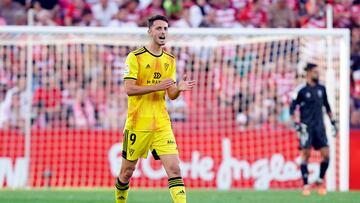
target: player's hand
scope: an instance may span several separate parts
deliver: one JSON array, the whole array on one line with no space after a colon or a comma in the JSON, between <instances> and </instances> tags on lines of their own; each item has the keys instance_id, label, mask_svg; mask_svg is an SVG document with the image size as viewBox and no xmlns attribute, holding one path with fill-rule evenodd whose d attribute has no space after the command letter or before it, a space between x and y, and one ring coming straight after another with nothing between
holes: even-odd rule
<instances>
[{"instance_id":1,"label":"player's hand","mask_svg":"<svg viewBox=\"0 0 360 203\"><path fill-rule=\"evenodd\" d=\"M337 136L338 132L338 125L336 120L331 120L332 128L332 136L335 137Z\"/></svg>"},{"instance_id":2,"label":"player's hand","mask_svg":"<svg viewBox=\"0 0 360 203\"><path fill-rule=\"evenodd\" d=\"M307 136L308 132L307 131L307 125L303 123L294 122L293 125L294 127L297 132L298 137L300 138L306 136Z\"/></svg>"},{"instance_id":3,"label":"player's hand","mask_svg":"<svg viewBox=\"0 0 360 203\"><path fill-rule=\"evenodd\" d=\"M190 90L195 86L196 82L195 80L186 80L186 76L185 74L183 80L181 80L178 84L178 89L181 91L185 91Z\"/></svg>"},{"instance_id":4,"label":"player's hand","mask_svg":"<svg viewBox=\"0 0 360 203\"><path fill-rule=\"evenodd\" d=\"M173 86L175 82L170 78L167 78L163 80L158 84L155 86L157 86L157 90L160 91L165 90L172 86L172 84Z\"/></svg>"}]
</instances>

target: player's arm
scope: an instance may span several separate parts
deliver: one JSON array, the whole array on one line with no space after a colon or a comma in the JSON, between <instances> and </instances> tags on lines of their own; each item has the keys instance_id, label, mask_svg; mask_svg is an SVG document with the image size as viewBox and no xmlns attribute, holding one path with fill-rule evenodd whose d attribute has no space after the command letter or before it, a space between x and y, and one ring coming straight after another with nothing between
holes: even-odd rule
<instances>
[{"instance_id":1,"label":"player's arm","mask_svg":"<svg viewBox=\"0 0 360 203\"><path fill-rule=\"evenodd\" d=\"M171 87L167 89L167 94L169 98L169 99L174 100L179 97L180 93L183 91L191 90L194 86L195 85L195 81L193 80L186 80L186 75L184 75L184 76L178 83L174 83ZM171 78L174 80L172 81L176 81L176 60L172 61L171 72Z\"/></svg>"},{"instance_id":2,"label":"player's arm","mask_svg":"<svg viewBox=\"0 0 360 203\"><path fill-rule=\"evenodd\" d=\"M299 91L294 93L293 99L290 106L290 113L292 121L292 125L297 132L298 132L298 136L304 135L306 132L306 128L307 128L306 124L300 122L298 118L295 115L295 111L297 107L301 102L301 91Z\"/></svg>"},{"instance_id":3,"label":"player's arm","mask_svg":"<svg viewBox=\"0 0 360 203\"><path fill-rule=\"evenodd\" d=\"M181 91L178 89L176 84L174 84L169 88L167 90L167 94L169 98L169 99L174 100L179 97Z\"/></svg>"},{"instance_id":4,"label":"player's arm","mask_svg":"<svg viewBox=\"0 0 360 203\"><path fill-rule=\"evenodd\" d=\"M333 116L330 105L328 101L326 90L325 86L324 88L324 104L327 114L329 117L330 121L332 125L333 136L335 137L337 136L338 128L337 123Z\"/></svg>"},{"instance_id":5,"label":"player's arm","mask_svg":"<svg viewBox=\"0 0 360 203\"><path fill-rule=\"evenodd\" d=\"M298 121L295 115L295 111L298 105L299 103L300 105L300 92L296 92L298 93L294 93L293 99L290 105L290 114L293 122L298 122Z\"/></svg>"},{"instance_id":6,"label":"player's arm","mask_svg":"<svg viewBox=\"0 0 360 203\"><path fill-rule=\"evenodd\" d=\"M324 105L327 113L331 121L332 119L333 121L333 117L330 105L329 104L326 91L325 86L324 89Z\"/></svg>"},{"instance_id":7,"label":"player's arm","mask_svg":"<svg viewBox=\"0 0 360 203\"><path fill-rule=\"evenodd\" d=\"M165 90L172 86L173 86L174 82L171 78L166 78L158 84L149 86L140 86L136 84L136 80L132 79L125 79L125 90L128 96L142 95L147 94L152 92L161 91Z\"/></svg>"},{"instance_id":8,"label":"player's arm","mask_svg":"<svg viewBox=\"0 0 360 203\"><path fill-rule=\"evenodd\" d=\"M185 76L183 81L182 79L177 85L176 83L172 85L172 86L167 89L167 93L168 97L172 100L174 100L179 97L179 96L182 91L186 91L190 90L195 86L196 82L193 80L185 80Z\"/></svg>"}]
</instances>

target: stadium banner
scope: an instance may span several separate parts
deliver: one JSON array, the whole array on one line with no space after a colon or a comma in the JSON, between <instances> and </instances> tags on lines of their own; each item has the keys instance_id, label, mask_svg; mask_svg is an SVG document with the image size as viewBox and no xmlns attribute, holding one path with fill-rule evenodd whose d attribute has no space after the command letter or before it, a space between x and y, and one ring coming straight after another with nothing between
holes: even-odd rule
<instances>
[{"instance_id":1,"label":"stadium banner","mask_svg":"<svg viewBox=\"0 0 360 203\"><path fill-rule=\"evenodd\" d=\"M263 133L259 131L254 132L246 131L229 134L212 131L201 131L187 132L175 130L181 161L182 175L187 186L193 188L216 188L220 189L243 188L252 188L260 190L265 190L271 188L297 188L301 186L301 178L299 166L300 162L296 136L293 131L285 130L264 129ZM0 186L13 188L24 187L28 180L31 187L112 187L116 176L120 168L122 145L122 133L118 132L98 130L61 130L33 130L31 140L31 154L30 163L25 160L23 150L24 136L19 132L0 131ZM166 173L161 167L160 162L153 159L150 152L148 159L140 160L131 183L135 187L167 187ZM310 175L310 181L314 181L318 175L319 171L318 162L320 156L315 156L309 165Z\"/></svg>"}]
</instances>

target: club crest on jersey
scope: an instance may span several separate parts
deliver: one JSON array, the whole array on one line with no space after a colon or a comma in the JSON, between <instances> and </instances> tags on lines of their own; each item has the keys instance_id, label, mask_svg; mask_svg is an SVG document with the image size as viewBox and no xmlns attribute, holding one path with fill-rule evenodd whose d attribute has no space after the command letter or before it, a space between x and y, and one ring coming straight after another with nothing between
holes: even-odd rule
<instances>
[{"instance_id":1,"label":"club crest on jersey","mask_svg":"<svg viewBox=\"0 0 360 203\"><path fill-rule=\"evenodd\" d=\"M170 64L166 63L164 64L165 68L166 72L167 71L169 67L169 65Z\"/></svg>"},{"instance_id":2,"label":"club crest on jersey","mask_svg":"<svg viewBox=\"0 0 360 203\"><path fill-rule=\"evenodd\" d=\"M306 95L307 98L310 98L311 97L311 93L309 92L307 92Z\"/></svg>"},{"instance_id":3,"label":"club crest on jersey","mask_svg":"<svg viewBox=\"0 0 360 203\"><path fill-rule=\"evenodd\" d=\"M318 90L318 96L321 97L322 97L322 91L320 90Z\"/></svg>"},{"instance_id":4,"label":"club crest on jersey","mask_svg":"<svg viewBox=\"0 0 360 203\"><path fill-rule=\"evenodd\" d=\"M136 151L133 149L129 149L129 153L131 157L134 153Z\"/></svg>"}]
</instances>

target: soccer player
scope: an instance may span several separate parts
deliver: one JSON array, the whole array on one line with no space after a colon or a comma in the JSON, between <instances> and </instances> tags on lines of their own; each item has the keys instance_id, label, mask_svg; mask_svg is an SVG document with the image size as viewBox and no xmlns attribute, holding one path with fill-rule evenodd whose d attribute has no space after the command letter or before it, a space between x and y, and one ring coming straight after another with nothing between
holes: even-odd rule
<instances>
[{"instance_id":1,"label":"soccer player","mask_svg":"<svg viewBox=\"0 0 360 203\"><path fill-rule=\"evenodd\" d=\"M157 15L148 19L148 33L150 37L150 41L147 45L129 53L126 60L126 68L124 72L125 88L128 98L128 114L125 126L123 140L123 145L122 162L119 176L116 180L116 203L125 203L128 197L129 183L134 171L139 158L146 158L150 149L155 159L160 159L165 169L168 176L168 184L171 196L175 203L186 203L186 192L179 165L179 159L176 141L172 130L169 116L166 108L165 95L173 100L177 98L182 91L192 90L196 82L192 80L182 80L176 84L176 62L174 56L164 51L163 48L168 36L168 20L165 16Z\"/></svg>"},{"instance_id":2,"label":"soccer player","mask_svg":"<svg viewBox=\"0 0 360 203\"><path fill-rule=\"evenodd\" d=\"M318 189L318 193L321 195L326 195L326 190L323 183L324 177L329 164L329 148L323 118L323 108L324 106L333 126L334 137L337 132L336 123L333 118L330 106L328 102L326 90L324 86L319 83L319 73L316 65L314 64L308 63L305 68L306 74L306 85L300 88L294 98L290 107L290 113L294 122L294 126L299 135L300 145L302 160L300 167L304 184L303 193L304 197L310 195L310 189L308 181L308 170L307 166L310 155L310 150L312 146L316 150L320 150L322 160L320 164L320 175L316 182ZM294 112L297 106L300 106L300 121L297 120Z\"/></svg>"}]
</instances>

